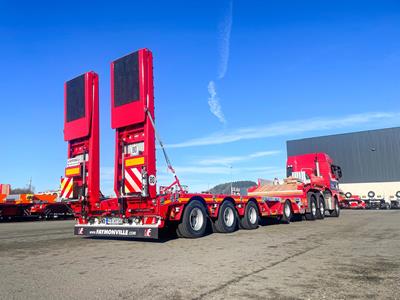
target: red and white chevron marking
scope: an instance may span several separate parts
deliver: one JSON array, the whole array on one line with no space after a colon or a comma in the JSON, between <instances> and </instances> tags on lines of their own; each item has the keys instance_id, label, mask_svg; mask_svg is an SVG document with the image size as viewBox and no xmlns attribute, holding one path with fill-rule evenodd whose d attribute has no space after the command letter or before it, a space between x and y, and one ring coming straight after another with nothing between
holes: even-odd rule
<instances>
[{"instance_id":1,"label":"red and white chevron marking","mask_svg":"<svg viewBox=\"0 0 400 300\"><path fill-rule=\"evenodd\" d=\"M72 198L73 196L73 192L72 194L73 188L73 179L72 177L70 178L62 178L61 181L61 198L66 199Z\"/></svg>"},{"instance_id":2,"label":"red and white chevron marking","mask_svg":"<svg viewBox=\"0 0 400 300\"><path fill-rule=\"evenodd\" d=\"M142 177L141 172L138 168L134 167L130 168L126 167L124 173L125 178L124 183L125 194L126 193L136 193L141 192L142 188Z\"/></svg>"}]
</instances>

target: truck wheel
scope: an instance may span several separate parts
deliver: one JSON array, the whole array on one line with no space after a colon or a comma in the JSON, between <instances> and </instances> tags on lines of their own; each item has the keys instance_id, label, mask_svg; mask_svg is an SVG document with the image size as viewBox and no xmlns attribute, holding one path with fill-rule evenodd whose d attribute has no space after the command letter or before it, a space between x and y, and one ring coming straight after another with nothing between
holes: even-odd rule
<instances>
[{"instance_id":1,"label":"truck wheel","mask_svg":"<svg viewBox=\"0 0 400 300\"><path fill-rule=\"evenodd\" d=\"M206 211L203 204L200 201L194 200L188 204L185 209L182 218L181 222L177 228L177 234L179 237L192 238L197 238L202 237L205 233L207 221L207 216Z\"/></svg>"},{"instance_id":2,"label":"truck wheel","mask_svg":"<svg viewBox=\"0 0 400 300\"><path fill-rule=\"evenodd\" d=\"M258 226L259 218L259 214L257 205L253 202L248 202L245 209L245 213L243 217L240 219L239 223L241 228L244 229L249 229L247 230L256 229Z\"/></svg>"},{"instance_id":3,"label":"truck wheel","mask_svg":"<svg viewBox=\"0 0 400 300\"><path fill-rule=\"evenodd\" d=\"M317 216L317 202L316 198L314 194L312 194L311 193L309 202L310 206L310 212L307 212L305 215L306 219L309 220L315 220Z\"/></svg>"},{"instance_id":4,"label":"truck wheel","mask_svg":"<svg viewBox=\"0 0 400 300\"><path fill-rule=\"evenodd\" d=\"M339 217L340 213L340 209L339 204L337 199L335 199L334 205L335 209L334 210L330 210L330 216L335 217Z\"/></svg>"},{"instance_id":5,"label":"truck wheel","mask_svg":"<svg viewBox=\"0 0 400 300\"><path fill-rule=\"evenodd\" d=\"M214 228L215 232L224 233L229 233L235 231L237 224L237 220L235 207L233 205L230 201L224 201L220 207L218 213L218 217L214 224Z\"/></svg>"},{"instance_id":6,"label":"truck wheel","mask_svg":"<svg viewBox=\"0 0 400 300\"><path fill-rule=\"evenodd\" d=\"M321 195L319 198L317 214L317 219L324 219L325 215L325 201L323 197Z\"/></svg>"},{"instance_id":7,"label":"truck wheel","mask_svg":"<svg viewBox=\"0 0 400 300\"><path fill-rule=\"evenodd\" d=\"M289 200L286 200L284 205L282 214L281 221L284 223L289 224L292 218L293 214L291 204Z\"/></svg>"}]
</instances>

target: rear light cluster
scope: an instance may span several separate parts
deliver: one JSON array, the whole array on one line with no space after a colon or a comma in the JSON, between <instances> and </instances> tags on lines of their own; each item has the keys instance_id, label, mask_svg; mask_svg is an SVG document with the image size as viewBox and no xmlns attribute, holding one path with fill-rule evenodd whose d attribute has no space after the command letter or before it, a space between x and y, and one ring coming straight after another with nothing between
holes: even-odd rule
<instances>
[{"instance_id":1,"label":"rear light cluster","mask_svg":"<svg viewBox=\"0 0 400 300\"><path fill-rule=\"evenodd\" d=\"M96 217L90 218L89 223L91 225L153 225L158 223L159 219L158 217L148 217L134 216L136 217L122 218L117 218L109 217L111 218L103 217ZM112 220L111 222L108 220Z\"/></svg>"}]
</instances>

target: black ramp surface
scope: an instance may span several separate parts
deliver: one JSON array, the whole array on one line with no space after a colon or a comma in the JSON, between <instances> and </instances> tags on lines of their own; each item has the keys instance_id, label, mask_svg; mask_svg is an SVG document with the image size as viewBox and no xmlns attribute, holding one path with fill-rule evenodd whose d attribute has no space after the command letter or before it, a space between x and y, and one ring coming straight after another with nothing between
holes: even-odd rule
<instances>
[{"instance_id":1,"label":"black ramp surface","mask_svg":"<svg viewBox=\"0 0 400 300\"><path fill-rule=\"evenodd\" d=\"M133 102L134 101L138 101L140 96L139 79L139 60L138 51L123 57L119 59L114 62L114 104L116 107Z\"/></svg>"},{"instance_id":2,"label":"black ramp surface","mask_svg":"<svg viewBox=\"0 0 400 300\"><path fill-rule=\"evenodd\" d=\"M67 87L67 123L84 117L85 115L85 74L75 78L71 80L66 83Z\"/></svg>"}]
</instances>

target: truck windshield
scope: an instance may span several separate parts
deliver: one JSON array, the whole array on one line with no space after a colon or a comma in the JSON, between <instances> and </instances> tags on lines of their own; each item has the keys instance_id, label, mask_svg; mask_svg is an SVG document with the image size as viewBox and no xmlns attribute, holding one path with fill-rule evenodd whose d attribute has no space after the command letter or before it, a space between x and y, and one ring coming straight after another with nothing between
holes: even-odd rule
<instances>
[{"instance_id":1,"label":"truck windshield","mask_svg":"<svg viewBox=\"0 0 400 300\"><path fill-rule=\"evenodd\" d=\"M341 178L342 176L342 174L341 167L336 165L332 165L331 168L332 173L334 174L336 178Z\"/></svg>"},{"instance_id":2,"label":"truck windshield","mask_svg":"<svg viewBox=\"0 0 400 300\"><path fill-rule=\"evenodd\" d=\"M293 168L292 166L288 166L287 168L287 172L286 177L291 177L292 176Z\"/></svg>"}]
</instances>

